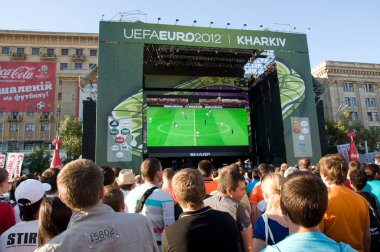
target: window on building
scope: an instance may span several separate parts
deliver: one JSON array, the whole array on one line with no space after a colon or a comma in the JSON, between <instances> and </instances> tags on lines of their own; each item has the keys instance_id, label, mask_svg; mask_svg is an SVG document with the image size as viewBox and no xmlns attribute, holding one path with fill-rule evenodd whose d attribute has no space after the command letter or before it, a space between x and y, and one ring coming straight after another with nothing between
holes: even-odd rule
<instances>
[{"instance_id":1,"label":"window on building","mask_svg":"<svg viewBox=\"0 0 380 252\"><path fill-rule=\"evenodd\" d=\"M8 150L17 150L18 149L17 142L18 141L9 141L8 144Z\"/></svg>"},{"instance_id":2,"label":"window on building","mask_svg":"<svg viewBox=\"0 0 380 252\"><path fill-rule=\"evenodd\" d=\"M343 92L354 92L353 83L349 82L343 82L342 85Z\"/></svg>"},{"instance_id":3,"label":"window on building","mask_svg":"<svg viewBox=\"0 0 380 252\"><path fill-rule=\"evenodd\" d=\"M62 92L58 93L58 97L57 98L59 101L62 100L62 93L60 93Z\"/></svg>"},{"instance_id":4,"label":"window on building","mask_svg":"<svg viewBox=\"0 0 380 252\"><path fill-rule=\"evenodd\" d=\"M379 121L379 119L378 112L372 112L372 115L373 121Z\"/></svg>"},{"instance_id":5,"label":"window on building","mask_svg":"<svg viewBox=\"0 0 380 252\"><path fill-rule=\"evenodd\" d=\"M373 120L372 112L367 112L368 121L372 122Z\"/></svg>"},{"instance_id":6,"label":"window on building","mask_svg":"<svg viewBox=\"0 0 380 252\"><path fill-rule=\"evenodd\" d=\"M357 121L358 120L358 116L357 112L350 112L350 121Z\"/></svg>"},{"instance_id":7,"label":"window on building","mask_svg":"<svg viewBox=\"0 0 380 252\"><path fill-rule=\"evenodd\" d=\"M61 49L61 55L63 56L67 56L68 54L68 49Z\"/></svg>"},{"instance_id":8,"label":"window on building","mask_svg":"<svg viewBox=\"0 0 380 252\"><path fill-rule=\"evenodd\" d=\"M2 47L2 52L0 52L4 55L9 55L10 49L9 47Z\"/></svg>"},{"instance_id":9,"label":"window on building","mask_svg":"<svg viewBox=\"0 0 380 252\"><path fill-rule=\"evenodd\" d=\"M59 86L62 86L63 81L60 79L59 82Z\"/></svg>"},{"instance_id":10,"label":"window on building","mask_svg":"<svg viewBox=\"0 0 380 252\"><path fill-rule=\"evenodd\" d=\"M76 55L78 56L82 56L83 54L83 49L76 49Z\"/></svg>"},{"instance_id":11,"label":"window on building","mask_svg":"<svg viewBox=\"0 0 380 252\"><path fill-rule=\"evenodd\" d=\"M33 150L33 146L34 146L33 142L24 142L24 150Z\"/></svg>"},{"instance_id":12,"label":"window on building","mask_svg":"<svg viewBox=\"0 0 380 252\"><path fill-rule=\"evenodd\" d=\"M57 117L60 118L61 114L61 109L59 106L57 109Z\"/></svg>"},{"instance_id":13,"label":"window on building","mask_svg":"<svg viewBox=\"0 0 380 252\"><path fill-rule=\"evenodd\" d=\"M356 98L354 97L350 97L349 101L350 99L350 106L352 107L356 107Z\"/></svg>"},{"instance_id":14,"label":"window on building","mask_svg":"<svg viewBox=\"0 0 380 252\"><path fill-rule=\"evenodd\" d=\"M3 130L3 123L0 123L0 132L4 131Z\"/></svg>"},{"instance_id":15,"label":"window on building","mask_svg":"<svg viewBox=\"0 0 380 252\"><path fill-rule=\"evenodd\" d=\"M365 107L370 107L370 99L369 98L365 98Z\"/></svg>"},{"instance_id":16,"label":"window on building","mask_svg":"<svg viewBox=\"0 0 380 252\"><path fill-rule=\"evenodd\" d=\"M26 132L35 131L35 124L33 123L26 123L25 126L25 130Z\"/></svg>"},{"instance_id":17,"label":"window on building","mask_svg":"<svg viewBox=\"0 0 380 252\"><path fill-rule=\"evenodd\" d=\"M345 105L350 106L350 98L348 97L344 97L344 101Z\"/></svg>"},{"instance_id":18,"label":"window on building","mask_svg":"<svg viewBox=\"0 0 380 252\"><path fill-rule=\"evenodd\" d=\"M32 55L37 55L37 57L40 53L40 48L32 48Z\"/></svg>"},{"instance_id":19,"label":"window on building","mask_svg":"<svg viewBox=\"0 0 380 252\"><path fill-rule=\"evenodd\" d=\"M18 130L18 124L16 123L11 123L10 126L10 131L13 132L17 132Z\"/></svg>"},{"instance_id":20,"label":"window on building","mask_svg":"<svg viewBox=\"0 0 380 252\"><path fill-rule=\"evenodd\" d=\"M16 51L17 54L24 54L25 50L25 48L17 48Z\"/></svg>"},{"instance_id":21,"label":"window on building","mask_svg":"<svg viewBox=\"0 0 380 252\"><path fill-rule=\"evenodd\" d=\"M54 55L54 48L47 48L47 54L50 55Z\"/></svg>"},{"instance_id":22,"label":"window on building","mask_svg":"<svg viewBox=\"0 0 380 252\"><path fill-rule=\"evenodd\" d=\"M27 112L27 114L26 112L27 116L34 116L35 114L35 112Z\"/></svg>"},{"instance_id":23,"label":"window on building","mask_svg":"<svg viewBox=\"0 0 380 252\"><path fill-rule=\"evenodd\" d=\"M60 63L60 70L66 70L68 67L68 63Z\"/></svg>"},{"instance_id":24,"label":"window on building","mask_svg":"<svg viewBox=\"0 0 380 252\"><path fill-rule=\"evenodd\" d=\"M44 118L48 118L50 113L51 112L42 112L43 119Z\"/></svg>"},{"instance_id":25,"label":"window on building","mask_svg":"<svg viewBox=\"0 0 380 252\"><path fill-rule=\"evenodd\" d=\"M370 102L371 107L377 107L377 105L376 98L372 98L371 97Z\"/></svg>"},{"instance_id":26,"label":"window on building","mask_svg":"<svg viewBox=\"0 0 380 252\"><path fill-rule=\"evenodd\" d=\"M373 84L369 83L366 83L362 84L363 91L366 92L370 92L370 93L374 92L374 88Z\"/></svg>"},{"instance_id":27,"label":"window on building","mask_svg":"<svg viewBox=\"0 0 380 252\"><path fill-rule=\"evenodd\" d=\"M92 49L91 51L90 49L90 56L97 56L97 50L96 49Z\"/></svg>"},{"instance_id":28,"label":"window on building","mask_svg":"<svg viewBox=\"0 0 380 252\"><path fill-rule=\"evenodd\" d=\"M356 107L356 98L354 97L345 97L344 100L345 105L347 105L349 107Z\"/></svg>"},{"instance_id":29,"label":"window on building","mask_svg":"<svg viewBox=\"0 0 380 252\"><path fill-rule=\"evenodd\" d=\"M50 124L48 123L42 123L41 126L41 131L46 132L50 131Z\"/></svg>"},{"instance_id":30,"label":"window on building","mask_svg":"<svg viewBox=\"0 0 380 252\"><path fill-rule=\"evenodd\" d=\"M89 69L91 69L95 67L96 65L96 63L89 63Z\"/></svg>"},{"instance_id":31,"label":"window on building","mask_svg":"<svg viewBox=\"0 0 380 252\"><path fill-rule=\"evenodd\" d=\"M82 69L82 63L75 63L75 69Z\"/></svg>"}]
</instances>

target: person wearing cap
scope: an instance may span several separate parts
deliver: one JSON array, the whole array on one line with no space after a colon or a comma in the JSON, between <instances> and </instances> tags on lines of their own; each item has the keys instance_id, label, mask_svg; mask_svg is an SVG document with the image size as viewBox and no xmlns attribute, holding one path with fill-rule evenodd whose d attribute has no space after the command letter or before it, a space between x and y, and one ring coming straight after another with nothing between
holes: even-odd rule
<instances>
[{"instance_id":1,"label":"person wearing cap","mask_svg":"<svg viewBox=\"0 0 380 252\"><path fill-rule=\"evenodd\" d=\"M18 252L25 252L34 251L37 247L37 241L38 221L40 204L45 196L45 192L51 189L51 185L32 179L28 179L19 184L15 192L15 197L20 210L20 215L21 221L3 233L0 238L0 251L7 252L5 251Z\"/></svg>"},{"instance_id":2,"label":"person wearing cap","mask_svg":"<svg viewBox=\"0 0 380 252\"><path fill-rule=\"evenodd\" d=\"M103 185L104 177L99 167L90 160L83 159L72 161L64 166L58 176L57 182L59 195L62 200L69 208L73 210L73 214L66 230L46 243L35 251L38 252L44 251L69 252L87 252L85 251L98 252L108 251L117 252L127 251L140 252L158 252L151 222L143 215L115 212L110 206L100 203L104 196L104 187Z\"/></svg>"},{"instance_id":3,"label":"person wearing cap","mask_svg":"<svg viewBox=\"0 0 380 252\"><path fill-rule=\"evenodd\" d=\"M132 169L124 169L120 171L118 176L116 179L116 181L118 185L123 193L124 197L124 212L128 213L127 203L126 202L126 198L129 193L135 186L136 179Z\"/></svg>"}]
</instances>

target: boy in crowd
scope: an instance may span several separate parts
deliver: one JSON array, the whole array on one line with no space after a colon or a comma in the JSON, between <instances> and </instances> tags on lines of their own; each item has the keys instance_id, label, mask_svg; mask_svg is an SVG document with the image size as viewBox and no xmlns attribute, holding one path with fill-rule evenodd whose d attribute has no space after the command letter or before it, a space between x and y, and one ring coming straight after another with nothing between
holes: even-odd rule
<instances>
[{"instance_id":1,"label":"boy in crowd","mask_svg":"<svg viewBox=\"0 0 380 252\"><path fill-rule=\"evenodd\" d=\"M204 180L204 184L206 192L206 195L211 195L211 193L217 190L218 182L213 180L212 175L212 170L213 172L211 161L209 160L201 160L198 164L198 169L201 173L203 176Z\"/></svg>"},{"instance_id":2,"label":"boy in crowd","mask_svg":"<svg viewBox=\"0 0 380 252\"><path fill-rule=\"evenodd\" d=\"M175 251L189 252L192 251L220 251L233 252L238 250L239 233L234 219L227 213L214 210L209 207L205 207L203 200L205 196L204 180L202 174L196 170L187 168L180 171L173 177L173 190L179 204L184 211L180 216L179 220L173 224L165 228L162 238L162 252ZM226 239L218 239L224 237Z\"/></svg>"},{"instance_id":3,"label":"boy in crowd","mask_svg":"<svg viewBox=\"0 0 380 252\"><path fill-rule=\"evenodd\" d=\"M370 245L370 232L369 228L370 224L368 203L364 198L345 186L344 184L347 176L348 169L348 165L344 157L338 154L332 154L322 157L319 162L320 174L322 179L328 189L328 207L320 225L321 231L329 237L338 242L344 242L356 249L360 251L369 251Z\"/></svg>"},{"instance_id":4,"label":"boy in crowd","mask_svg":"<svg viewBox=\"0 0 380 252\"><path fill-rule=\"evenodd\" d=\"M124 212L125 206L123 193L118 186L114 186L108 185L109 186L105 186L105 192L104 197L102 201L102 203L108 205L116 212Z\"/></svg>"},{"instance_id":5,"label":"boy in crowd","mask_svg":"<svg viewBox=\"0 0 380 252\"><path fill-rule=\"evenodd\" d=\"M287 176L281 189L281 209L285 216L288 222L290 235L282 241L273 246L269 246L263 251L337 251L341 251L345 252L354 251L349 245L342 243L337 243L319 231L319 225L327 208L328 202L328 197L327 188L319 177L309 172L300 172Z\"/></svg>"},{"instance_id":6,"label":"boy in crowd","mask_svg":"<svg viewBox=\"0 0 380 252\"><path fill-rule=\"evenodd\" d=\"M39 213L39 209L42 201L45 196L45 192L50 190L51 186L48 184L42 184L40 181L32 179L28 179L20 183L15 192L15 197L20 210L20 215L21 221L3 233L0 238L0 251L4 252L19 251L27 252L30 251L34 251L37 247L37 236Z\"/></svg>"},{"instance_id":7,"label":"boy in crowd","mask_svg":"<svg viewBox=\"0 0 380 252\"><path fill-rule=\"evenodd\" d=\"M239 202L245 194L245 180L244 176L239 173L236 169L231 169L231 167L224 167L220 172L220 179L218 183L218 189L217 194L206 199L204 202L206 206L209 206L216 210L223 211L229 213L233 217L236 222L239 229L240 233L241 240L239 244L241 250L248 252L252 251L252 245L253 241L252 236L252 225L249 212L247 210L244 205Z\"/></svg>"},{"instance_id":8,"label":"boy in crowd","mask_svg":"<svg viewBox=\"0 0 380 252\"><path fill-rule=\"evenodd\" d=\"M129 213L139 213L146 216L151 222L153 226L152 230L154 231L155 236L158 246L161 246L161 239L162 233L165 227L175 222L174 213L174 205L172 197L166 192L158 188L162 181L163 175L162 167L160 161L154 158L146 158L141 165L141 174L145 183L132 190L126 197L127 206Z\"/></svg>"},{"instance_id":9,"label":"boy in crowd","mask_svg":"<svg viewBox=\"0 0 380 252\"><path fill-rule=\"evenodd\" d=\"M36 251L62 251L66 252L77 251L83 252L88 251L94 252L101 251L141 251L143 252L158 251L155 241L151 225L148 219L141 215L135 215L123 213L115 213L112 208L107 205L99 204L104 195L103 175L99 167L94 164L91 160L82 159L73 161L65 165L58 176L58 188L60 197L66 205L74 211L69 223L67 230L46 243Z\"/></svg>"}]
</instances>

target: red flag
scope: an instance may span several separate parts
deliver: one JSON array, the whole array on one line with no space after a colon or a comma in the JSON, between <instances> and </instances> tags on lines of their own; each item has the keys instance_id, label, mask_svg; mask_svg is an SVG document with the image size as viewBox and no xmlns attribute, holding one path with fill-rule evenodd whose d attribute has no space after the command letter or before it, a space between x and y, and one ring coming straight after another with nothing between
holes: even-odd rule
<instances>
[{"instance_id":1,"label":"red flag","mask_svg":"<svg viewBox=\"0 0 380 252\"><path fill-rule=\"evenodd\" d=\"M359 155L356 147L355 144L354 140L353 140L356 135L355 133L349 133L346 135L350 138L350 142L349 157L349 161L359 161Z\"/></svg>"},{"instance_id":2,"label":"red flag","mask_svg":"<svg viewBox=\"0 0 380 252\"><path fill-rule=\"evenodd\" d=\"M59 151L59 146L62 145L62 141L58 139L54 139L52 143L55 147L54 151L53 156L50 167L55 168L61 168L62 166L62 162L60 158Z\"/></svg>"}]
</instances>

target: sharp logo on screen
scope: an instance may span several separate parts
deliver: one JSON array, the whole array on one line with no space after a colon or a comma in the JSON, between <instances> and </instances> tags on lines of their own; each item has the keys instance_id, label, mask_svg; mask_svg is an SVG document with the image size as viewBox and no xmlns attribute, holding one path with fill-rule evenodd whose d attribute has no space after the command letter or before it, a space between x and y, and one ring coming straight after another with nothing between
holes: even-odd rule
<instances>
[{"instance_id":1,"label":"sharp logo on screen","mask_svg":"<svg viewBox=\"0 0 380 252\"><path fill-rule=\"evenodd\" d=\"M36 67L18 66L20 67L14 68L2 68L0 65L0 78L5 79L32 79L33 77L33 72L36 68Z\"/></svg>"},{"instance_id":2,"label":"sharp logo on screen","mask_svg":"<svg viewBox=\"0 0 380 252\"><path fill-rule=\"evenodd\" d=\"M204 43L210 43L221 44L223 35L219 34L199 33L188 32L174 31L159 30L141 29L129 29L131 30L124 29L124 37L127 39L147 39L152 40L154 39L164 41L181 41L185 42Z\"/></svg>"},{"instance_id":3,"label":"sharp logo on screen","mask_svg":"<svg viewBox=\"0 0 380 252\"><path fill-rule=\"evenodd\" d=\"M194 157L199 156L204 157L205 156L209 156L212 154L210 153L190 153L190 156Z\"/></svg>"}]
</instances>

